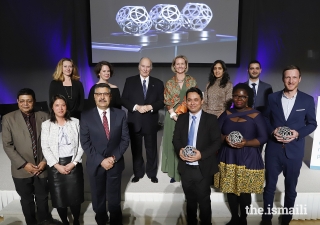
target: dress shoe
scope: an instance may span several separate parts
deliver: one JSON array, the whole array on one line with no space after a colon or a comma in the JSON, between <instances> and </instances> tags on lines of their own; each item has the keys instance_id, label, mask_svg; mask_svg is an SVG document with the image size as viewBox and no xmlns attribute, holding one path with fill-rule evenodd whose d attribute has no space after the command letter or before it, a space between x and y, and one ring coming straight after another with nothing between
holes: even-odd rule
<instances>
[{"instance_id":1,"label":"dress shoe","mask_svg":"<svg viewBox=\"0 0 320 225\"><path fill-rule=\"evenodd\" d=\"M170 183L175 183L177 181L173 178L171 178Z\"/></svg>"},{"instance_id":2,"label":"dress shoe","mask_svg":"<svg viewBox=\"0 0 320 225\"><path fill-rule=\"evenodd\" d=\"M139 178L135 176L135 177L132 178L131 182L133 183L137 183L138 182L140 178Z\"/></svg>"},{"instance_id":3,"label":"dress shoe","mask_svg":"<svg viewBox=\"0 0 320 225\"><path fill-rule=\"evenodd\" d=\"M260 223L260 225L272 225L272 222L270 221L262 220Z\"/></svg>"},{"instance_id":4,"label":"dress shoe","mask_svg":"<svg viewBox=\"0 0 320 225\"><path fill-rule=\"evenodd\" d=\"M158 183L158 178L156 177L151 177L150 180L151 178L151 182L156 183Z\"/></svg>"}]
</instances>

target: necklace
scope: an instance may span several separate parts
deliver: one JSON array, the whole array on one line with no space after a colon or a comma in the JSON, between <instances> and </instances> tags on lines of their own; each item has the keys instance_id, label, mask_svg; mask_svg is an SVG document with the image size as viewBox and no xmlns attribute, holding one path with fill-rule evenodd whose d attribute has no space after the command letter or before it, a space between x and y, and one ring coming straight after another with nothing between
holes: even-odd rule
<instances>
[{"instance_id":1,"label":"necklace","mask_svg":"<svg viewBox=\"0 0 320 225\"><path fill-rule=\"evenodd\" d=\"M179 83L183 83L185 79L184 77L182 80L179 80L176 76L176 82Z\"/></svg>"},{"instance_id":2,"label":"necklace","mask_svg":"<svg viewBox=\"0 0 320 225\"><path fill-rule=\"evenodd\" d=\"M64 86L65 91L67 95L68 99L72 99L72 86L69 87L71 87L71 91L70 96L67 91L66 86Z\"/></svg>"}]
</instances>

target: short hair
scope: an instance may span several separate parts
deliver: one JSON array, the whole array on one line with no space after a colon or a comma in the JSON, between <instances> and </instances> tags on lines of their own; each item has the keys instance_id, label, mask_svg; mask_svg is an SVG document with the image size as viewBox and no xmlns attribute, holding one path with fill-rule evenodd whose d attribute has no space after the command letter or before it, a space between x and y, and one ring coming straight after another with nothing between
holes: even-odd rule
<instances>
[{"instance_id":1,"label":"short hair","mask_svg":"<svg viewBox=\"0 0 320 225\"><path fill-rule=\"evenodd\" d=\"M31 95L33 99L34 102L36 102L35 92L31 89L29 88L24 88L20 90L19 90L17 94L17 99L19 99L19 96L24 95Z\"/></svg>"},{"instance_id":2,"label":"short hair","mask_svg":"<svg viewBox=\"0 0 320 225\"><path fill-rule=\"evenodd\" d=\"M259 67L262 68L260 62L257 60L251 60L248 64L248 71L249 69L251 64L259 64Z\"/></svg>"},{"instance_id":3,"label":"short hair","mask_svg":"<svg viewBox=\"0 0 320 225\"><path fill-rule=\"evenodd\" d=\"M251 107L253 106L254 100L254 94L253 90L248 84L244 83L239 83L233 87L233 89L232 94L233 94L237 91L241 89L247 92L248 98L248 106Z\"/></svg>"},{"instance_id":4,"label":"short hair","mask_svg":"<svg viewBox=\"0 0 320 225\"><path fill-rule=\"evenodd\" d=\"M301 77L301 72L299 67L294 65L288 65L290 66L286 66L283 70L282 75L282 79L284 79L284 73L288 70L294 70L294 69L298 70L299 74L299 77Z\"/></svg>"},{"instance_id":5,"label":"short hair","mask_svg":"<svg viewBox=\"0 0 320 225\"><path fill-rule=\"evenodd\" d=\"M142 57L139 62L138 68L139 67L142 60L144 59L148 59L150 62L150 69L152 69L153 64L150 58L146 57Z\"/></svg>"},{"instance_id":6,"label":"short hair","mask_svg":"<svg viewBox=\"0 0 320 225\"><path fill-rule=\"evenodd\" d=\"M99 83L95 85L94 89L96 92L96 89L101 88L108 88L110 93L111 93L111 88L108 84L104 83Z\"/></svg>"},{"instance_id":7,"label":"short hair","mask_svg":"<svg viewBox=\"0 0 320 225\"><path fill-rule=\"evenodd\" d=\"M191 88L187 90L186 95L186 99L188 95L188 94L192 92L194 92L198 93L202 101L203 99L203 94L201 90L199 88L195 87L191 87Z\"/></svg>"},{"instance_id":8,"label":"short hair","mask_svg":"<svg viewBox=\"0 0 320 225\"><path fill-rule=\"evenodd\" d=\"M184 59L185 61L186 66L185 73L187 72L189 67L188 66L188 60L186 56L182 55L179 55L177 56L172 60L171 69L175 74L176 72L176 71L174 67L177 59L180 58Z\"/></svg>"},{"instance_id":9,"label":"short hair","mask_svg":"<svg viewBox=\"0 0 320 225\"><path fill-rule=\"evenodd\" d=\"M57 121L55 114L53 110L53 106L55 101L59 99L63 100L65 103L67 108L66 112L64 116L64 118L66 121L71 120L69 108L67 100L64 96L60 94L55 94L57 95L52 96L50 103L50 121L54 123Z\"/></svg>"},{"instance_id":10,"label":"short hair","mask_svg":"<svg viewBox=\"0 0 320 225\"><path fill-rule=\"evenodd\" d=\"M53 78L54 80L63 82L65 79L64 80L63 69L63 62L67 61L71 62L73 67L71 76L71 80L80 80L80 76L79 76L77 68L73 62L72 59L68 58L62 58L58 63L56 67L56 69L54 73L53 74Z\"/></svg>"},{"instance_id":11,"label":"short hair","mask_svg":"<svg viewBox=\"0 0 320 225\"><path fill-rule=\"evenodd\" d=\"M98 62L94 68L94 71L98 79L100 76L99 74L101 70L104 65L109 67L110 71L110 77L114 76L113 75L113 71L114 72L112 64L106 61L102 61Z\"/></svg>"},{"instance_id":12,"label":"short hair","mask_svg":"<svg viewBox=\"0 0 320 225\"><path fill-rule=\"evenodd\" d=\"M226 87L226 85L230 79L230 77L227 71L227 67L224 61L222 60L216 60L211 67L211 69L209 75L209 80L208 78L209 83L207 87L207 90L214 84L217 79L214 75L214 73L213 71L216 64L220 63L223 69L223 75L220 81L219 87L224 88Z\"/></svg>"}]
</instances>

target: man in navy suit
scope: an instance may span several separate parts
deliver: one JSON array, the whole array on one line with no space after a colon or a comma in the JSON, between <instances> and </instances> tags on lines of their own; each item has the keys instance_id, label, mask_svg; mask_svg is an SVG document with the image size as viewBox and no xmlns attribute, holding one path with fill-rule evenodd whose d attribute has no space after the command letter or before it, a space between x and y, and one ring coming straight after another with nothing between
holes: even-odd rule
<instances>
[{"instance_id":1,"label":"man in navy suit","mask_svg":"<svg viewBox=\"0 0 320 225\"><path fill-rule=\"evenodd\" d=\"M292 65L285 68L282 74L282 78L285 88L281 91L269 95L267 109L264 114L266 118L269 133L271 134L267 144L265 156L266 184L263 195L264 203L264 211L260 225L271 225L273 201L279 174L282 172L285 178L285 192L284 207L289 213L282 215L281 225L288 225L292 219L292 215L289 209L294 207L295 200L297 193L296 188L304 154L305 137L315 130L317 126L315 111L315 105L313 97L298 90L298 85L301 79L300 69L296 66ZM285 138L278 133L279 128L284 126L289 127L292 133Z\"/></svg>"},{"instance_id":2,"label":"man in navy suit","mask_svg":"<svg viewBox=\"0 0 320 225\"><path fill-rule=\"evenodd\" d=\"M124 161L123 156L129 144L129 135L125 112L116 108L109 108L111 97L111 89L109 85L104 83L100 83L95 86L94 97L97 107L83 113L82 114L80 126L80 139L82 147L86 154L87 158L86 166L89 177L91 190L93 209L96 214L95 218L98 225L105 225L108 220L106 208L106 201L108 198L108 209L110 213L110 225L122 225L121 198L121 175L124 168Z\"/></svg>"},{"instance_id":3,"label":"man in navy suit","mask_svg":"<svg viewBox=\"0 0 320 225\"><path fill-rule=\"evenodd\" d=\"M259 77L262 71L261 65L259 61L255 60L253 60L249 62L248 67L249 80L245 82L247 84L254 90L255 94L254 99L254 103L253 107L261 112L264 110L267 104L268 96L269 94L273 93L273 91L271 85L260 80Z\"/></svg>"},{"instance_id":4,"label":"man in navy suit","mask_svg":"<svg viewBox=\"0 0 320 225\"><path fill-rule=\"evenodd\" d=\"M133 162L133 168L134 176L132 180L133 183L138 182L146 173L151 182L158 183L157 174L157 142L158 120L158 111L164 107L164 86L162 81L156 78L149 76L150 72L152 69L152 61L148 58L142 58L139 63L139 67L140 74L138 75L127 78L124 87L122 95L122 104L128 111L128 124L131 142L131 146ZM142 141L144 137L144 141L146 150L147 161L145 167L142 152Z\"/></svg>"},{"instance_id":5,"label":"man in navy suit","mask_svg":"<svg viewBox=\"0 0 320 225\"><path fill-rule=\"evenodd\" d=\"M198 224L197 215L197 209L199 203L201 225L210 225L212 217L210 196L211 192L210 186L212 182L213 173L218 172L216 153L220 147L221 143L221 136L219 124L216 116L205 112L201 108L203 101L203 94L198 88L192 87L186 93L186 101L189 112L184 114L179 115L175 127L173 139L173 144L176 152L179 158L178 169L181 176L182 187L186 196L187 208L187 221L189 225L194 225ZM195 155L187 157L182 153L187 144L195 147Z\"/></svg>"}]
</instances>

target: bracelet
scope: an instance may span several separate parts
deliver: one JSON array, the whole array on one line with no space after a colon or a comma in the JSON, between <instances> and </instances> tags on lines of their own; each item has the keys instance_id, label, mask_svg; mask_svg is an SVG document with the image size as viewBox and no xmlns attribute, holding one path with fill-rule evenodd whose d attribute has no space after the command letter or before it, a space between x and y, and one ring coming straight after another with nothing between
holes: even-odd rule
<instances>
[{"instance_id":1,"label":"bracelet","mask_svg":"<svg viewBox=\"0 0 320 225\"><path fill-rule=\"evenodd\" d=\"M173 119L174 116L176 116L178 115L174 112L170 114L170 119Z\"/></svg>"},{"instance_id":2,"label":"bracelet","mask_svg":"<svg viewBox=\"0 0 320 225\"><path fill-rule=\"evenodd\" d=\"M72 163L76 166L78 163L79 162L73 161Z\"/></svg>"}]
</instances>

